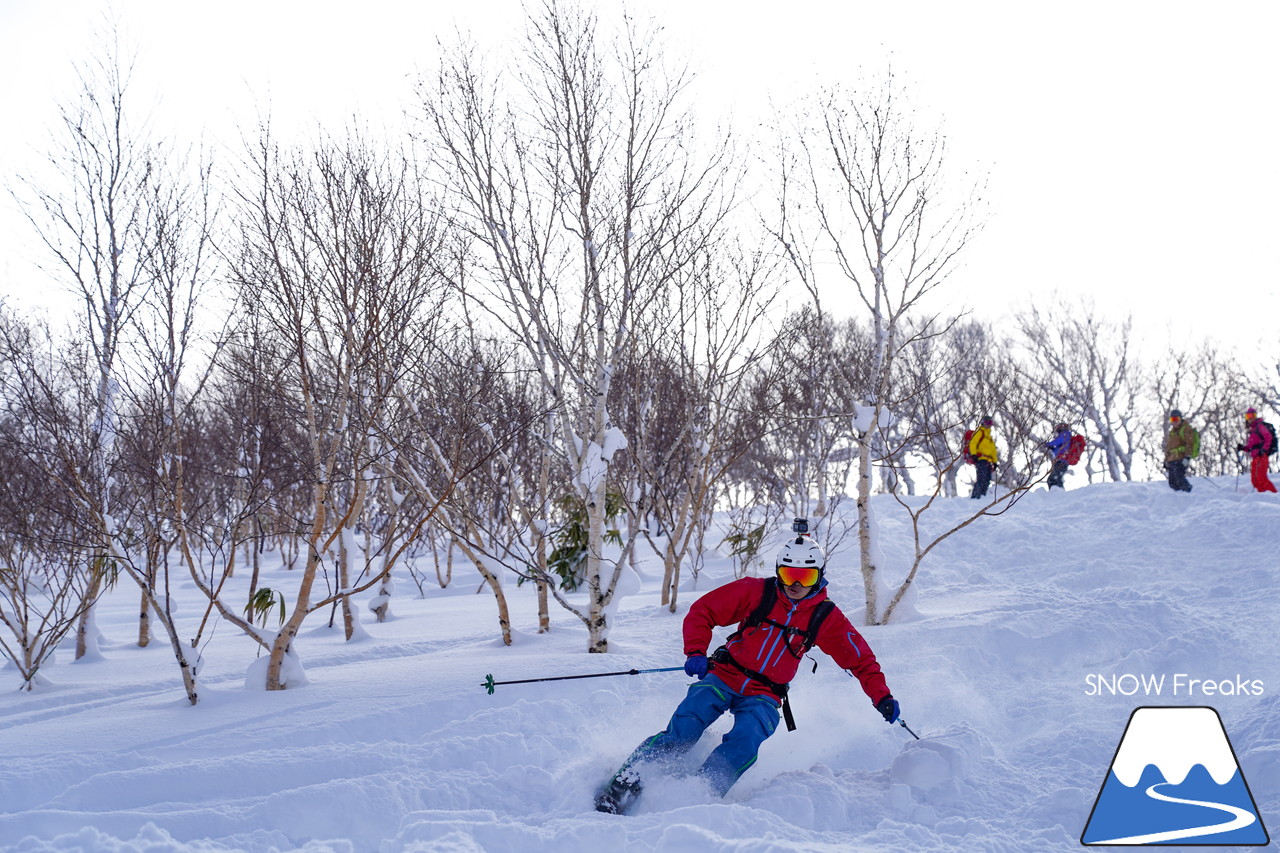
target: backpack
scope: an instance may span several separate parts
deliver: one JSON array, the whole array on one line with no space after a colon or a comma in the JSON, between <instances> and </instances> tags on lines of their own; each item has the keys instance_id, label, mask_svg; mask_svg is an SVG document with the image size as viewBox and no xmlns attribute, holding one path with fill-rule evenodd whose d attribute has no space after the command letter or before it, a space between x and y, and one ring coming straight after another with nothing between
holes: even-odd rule
<instances>
[{"instance_id":1,"label":"backpack","mask_svg":"<svg viewBox=\"0 0 1280 853\"><path fill-rule=\"evenodd\" d=\"M1191 427L1187 427L1191 432L1190 450L1187 454L1187 458L1197 458L1200 454L1200 436L1199 431Z\"/></svg>"},{"instance_id":2,"label":"backpack","mask_svg":"<svg viewBox=\"0 0 1280 853\"><path fill-rule=\"evenodd\" d=\"M1065 461L1070 465L1078 464L1086 448L1086 442L1083 436L1077 433L1073 433L1070 440L1065 457Z\"/></svg>"},{"instance_id":3,"label":"backpack","mask_svg":"<svg viewBox=\"0 0 1280 853\"><path fill-rule=\"evenodd\" d=\"M972 428L964 432L962 450L962 458L965 464L976 464L976 457L973 456L970 450L972 438L976 431Z\"/></svg>"},{"instance_id":4,"label":"backpack","mask_svg":"<svg viewBox=\"0 0 1280 853\"><path fill-rule=\"evenodd\" d=\"M727 644L737 638L745 629L758 626L765 622L783 630L784 634L788 639L786 646L789 652L799 659L815 645L820 626L836 605L828 599L817 605L805 630L801 632L797 627L782 625L767 617L777 600L778 591L776 582L770 580L766 584L761 600L745 619L740 628L728 637L725 643L709 656L709 660L730 665L752 678L766 685L781 697L781 709L788 731L795 731L796 727L789 703L787 684L779 684L744 666L731 657L727 649ZM789 642L790 637L796 635L802 636L802 651L797 655Z\"/></svg>"},{"instance_id":5,"label":"backpack","mask_svg":"<svg viewBox=\"0 0 1280 853\"><path fill-rule=\"evenodd\" d=\"M1266 421L1259 420L1259 424L1266 431L1262 434L1265 442L1261 450L1261 454L1267 456L1274 455L1277 451L1278 442L1275 428Z\"/></svg>"}]
</instances>

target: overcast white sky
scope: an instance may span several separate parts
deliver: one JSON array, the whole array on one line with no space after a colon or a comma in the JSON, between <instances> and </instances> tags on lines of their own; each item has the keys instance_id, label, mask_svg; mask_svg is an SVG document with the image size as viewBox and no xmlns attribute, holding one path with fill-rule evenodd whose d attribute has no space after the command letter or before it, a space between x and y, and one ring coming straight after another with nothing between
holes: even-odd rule
<instances>
[{"instance_id":1,"label":"overcast white sky","mask_svg":"<svg viewBox=\"0 0 1280 853\"><path fill-rule=\"evenodd\" d=\"M1087 294L1119 315L1131 310L1149 339L1207 334L1229 343L1264 343L1272 356L1280 333L1279 119L1280 4L1273 0L1216 4L1118 1L1063 4L955 2L756 2L752 0L641 0L632 6L661 20L675 52L687 51L702 75L696 92L709 111L730 103L741 119L814 88L818 81L854 80L861 69L881 70L888 59L911 86L917 107L944 119L952 167L988 173L990 212L985 232L972 246L952 293L995 324L1005 309L1058 292ZM520 25L518 0L356 3L238 0L209 4L164 0L120 0L115 5L127 33L140 45L139 82L160 91L159 126L193 137L201 125L227 146L268 100L276 121L316 119L335 126L352 113L371 115L407 96L413 69L429 64L434 39L458 23L495 44ZM0 0L0 163L9 177L45 142L57 100L72 94L71 60L92 50L91 31L109 5L101 0ZM10 201L0 200L0 293L11 293L29 281Z\"/></svg>"}]
</instances>

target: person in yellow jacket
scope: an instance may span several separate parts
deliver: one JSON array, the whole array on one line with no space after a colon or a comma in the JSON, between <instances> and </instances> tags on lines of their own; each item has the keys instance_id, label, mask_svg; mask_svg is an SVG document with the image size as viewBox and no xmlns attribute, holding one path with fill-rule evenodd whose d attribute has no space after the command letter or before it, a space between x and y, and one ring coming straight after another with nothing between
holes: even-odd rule
<instances>
[{"instance_id":1,"label":"person in yellow jacket","mask_svg":"<svg viewBox=\"0 0 1280 853\"><path fill-rule=\"evenodd\" d=\"M980 426L971 436L968 449L970 455L974 458L977 476L971 495L972 499L979 499L985 496L995 467L998 461L998 455L996 445L991 434L992 418L988 416L981 419Z\"/></svg>"}]
</instances>

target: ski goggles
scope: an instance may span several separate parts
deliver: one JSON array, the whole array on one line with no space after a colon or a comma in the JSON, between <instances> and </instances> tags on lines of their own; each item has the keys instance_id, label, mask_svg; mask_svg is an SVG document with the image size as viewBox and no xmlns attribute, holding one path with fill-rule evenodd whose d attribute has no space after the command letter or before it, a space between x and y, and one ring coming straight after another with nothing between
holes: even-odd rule
<instances>
[{"instance_id":1,"label":"ski goggles","mask_svg":"<svg viewBox=\"0 0 1280 853\"><path fill-rule=\"evenodd\" d=\"M805 587L810 587L817 584L821 575L821 569L812 567L797 567L782 565L776 568L777 577L785 587L797 583Z\"/></svg>"},{"instance_id":2,"label":"ski goggles","mask_svg":"<svg viewBox=\"0 0 1280 853\"><path fill-rule=\"evenodd\" d=\"M1170 416L1168 420L1172 423L1176 423L1181 421L1181 418L1177 416Z\"/></svg>"}]
</instances>

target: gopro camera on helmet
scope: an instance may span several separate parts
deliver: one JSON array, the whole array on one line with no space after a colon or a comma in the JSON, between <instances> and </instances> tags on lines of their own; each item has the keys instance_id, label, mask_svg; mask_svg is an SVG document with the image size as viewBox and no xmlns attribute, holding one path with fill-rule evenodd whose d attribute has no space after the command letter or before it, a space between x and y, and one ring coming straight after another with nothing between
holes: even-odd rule
<instances>
[{"instance_id":1,"label":"gopro camera on helmet","mask_svg":"<svg viewBox=\"0 0 1280 853\"><path fill-rule=\"evenodd\" d=\"M810 526L807 518L794 518L792 526L794 539L789 539L783 544L775 563L775 572L780 583L785 587L793 587L796 583L800 587L813 588L821 582L826 564L826 556L822 549L809 535Z\"/></svg>"}]
</instances>

